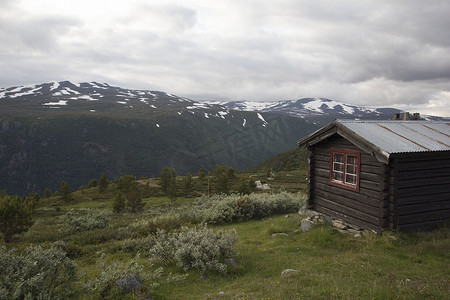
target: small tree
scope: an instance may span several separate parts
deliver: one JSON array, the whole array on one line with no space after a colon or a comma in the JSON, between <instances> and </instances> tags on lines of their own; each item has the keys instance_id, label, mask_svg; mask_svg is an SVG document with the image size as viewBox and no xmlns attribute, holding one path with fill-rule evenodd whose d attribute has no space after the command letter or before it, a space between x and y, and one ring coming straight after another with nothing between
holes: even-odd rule
<instances>
[{"instance_id":1,"label":"small tree","mask_svg":"<svg viewBox=\"0 0 450 300\"><path fill-rule=\"evenodd\" d=\"M32 208L26 200L18 196L0 195L0 230L4 236L4 241L8 243L11 241L14 234L18 234L27 231L29 227L33 224L32 215Z\"/></svg>"},{"instance_id":2,"label":"small tree","mask_svg":"<svg viewBox=\"0 0 450 300\"><path fill-rule=\"evenodd\" d=\"M217 178L215 179L219 179L220 175L221 175L226 172L226 170L224 166L222 165L215 165L213 169L213 175Z\"/></svg>"},{"instance_id":3,"label":"small tree","mask_svg":"<svg viewBox=\"0 0 450 300\"><path fill-rule=\"evenodd\" d=\"M248 181L248 185L250 192L250 193L255 191L257 186L255 180L251 178L249 178Z\"/></svg>"},{"instance_id":4,"label":"small tree","mask_svg":"<svg viewBox=\"0 0 450 300\"><path fill-rule=\"evenodd\" d=\"M97 178L92 179L87 185L87 188L97 187L98 183L98 182Z\"/></svg>"},{"instance_id":5,"label":"small tree","mask_svg":"<svg viewBox=\"0 0 450 300\"><path fill-rule=\"evenodd\" d=\"M174 168L163 167L160 174L160 184L165 195L170 197L171 201L173 201L176 197L177 191L176 176L176 172Z\"/></svg>"},{"instance_id":6,"label":"small tree","mask_svg":"<svg viewBox=\"0 0 450 300\"><path fill-rule=\"evenodd\" d=\"M127 205L133 213L137 212L139 209L143 208L145 204L142 200L142 193L138 187L135 183L132 188L128 190L127 199Z\"/></svg>"},{"instance_id":7,"label":"small tree","mask_svg":"<svg viewBox=\"0 0 450 300\"><path fill-rule=\"evenodd\" d=\"M198 178L201 183L204 179L205 175L205 171L202 167L198 172Z\"/></svg>"},{"instance_id":8,"label":"small tree","mask_svg":"<svg viewBox=\"0 0 450 300\"><path fill-rule=\"evenodd\" d=\"M242 195L246 195L250 194L250 190L248 185L248 181L244 179L242 179L239 186L238 191L238 193Z\"/></svg>"},{"instance_id":9,"label":"small tree","mask_svg":"<svg viewBox=\"0 0 450 300\"><path fill-rule=\"evenodd\" d=\"M218 177L217 184L217 192L220 194L228 194L230 189L229 179L228 175L224 172Z\"/></svg>"},{"instance_id":10,"label":"small tree","mask_svg":"<svg viewBox=\"0 0 450 300\"><path fill-rule=\"evenodd\" d=\"M160 174L160 184L165 195L168 195L168 191L172 181L173 180L171 179L176 177L176 172L174 168L169 168L165 166L164 166L161 171Z\"/></svg>"},{"instance_id":11,"label":"small tree","mask_svg":"<svg viewBox=\"0 0 450 300\"><path fill-rule=\"evenodd\" d=\"M64 201L68 201L72 200L72 197L70 188L67 182L63 181L60 188L61 190L61 199Z\"/></svg>"},{"instance_id":12,"label":"small tree","mask_svg":"<svg viewBox=\"0 0 450 300\"><path fill-rule=\"evenodd\" d=\"M50 198L52 195L51 191L49 190L51 189L46 188L44 191L44 197L46 198Z\"/></svg>"},{"instance_id":13,"label":"small tree","mask_svg":"<svg viewBox=\"0 0 450 300\"><path fill-rule=\"evenodd\" d=\"M116 194L113 200L113 211L116 213L120 213L125 209L126 203L125 198L122 193L120 193L120 192Z\"/></svg>"},{"instance_id":14,"label":"small tree","mask_svg":"<svg viewBox=\"0 0 450 300\"><path fill-rule=\"evenodd\" d=\"M106 174L102 174L99 179L98 186L100 193L104 193L106 190L108 186L109 182L108 177L107 178Z\"/></svg>"},{"instance_id":15,"label":"small tree","mask_svg":"<svg viewBox=\"0 0 450 300\"><path fill-rule=\"evenodd\" d=\"M178 189L176 179L176 174L174 168L173 170L172 168L173 172L170 177L169 186L168 185L167 195L170 198L171 202L175 201L177 194Z\"/></svg>"},{"instance_id":16,"label":"small tree","mask_svg":"<svg viewBox=\"0 0 450 300\"><path fill-rule=\"evenodd\" d=\"M234 169L231 167L229 167L226 171L227 175L229 178L230 179L234 178L235 176L235 171L236 173L235 169Z\"/></svg>"},{"instance_id":17,"label":"small tree","mask_svg":"<svg viewBox=\"0 0 450 300\"><path fill-rule=\"evenodd\" d=\"M191 194L192 190L192 175L191 173L187 173L185 177L183 179L183 188L185 196L189 196Z\"/></svg>"},{"instance_id":18,"label":"small tree","mask_svg":"<svg viewBox=\"0 0 450 300\"><path fill-rule=\"evenodd\" d=\"M27 195L25 199L24 200L27 204L30 207L34 210L36 206L37 202L39 202L40 198L39 194L37 193L32 193L28 195Z\"/></svg>"},{"instance_id":19,"label":"small tree","mask_svg":"<svg viewBox=\"0 0 450 300\"><path fill-rule=\"evenodd\" d=\"M117 182L117 188L122 192L126 194L127 194L130 189L134 186L135 181L135 177L132 175L127 175L120 177Z\"/></svg>"}]
</instances>

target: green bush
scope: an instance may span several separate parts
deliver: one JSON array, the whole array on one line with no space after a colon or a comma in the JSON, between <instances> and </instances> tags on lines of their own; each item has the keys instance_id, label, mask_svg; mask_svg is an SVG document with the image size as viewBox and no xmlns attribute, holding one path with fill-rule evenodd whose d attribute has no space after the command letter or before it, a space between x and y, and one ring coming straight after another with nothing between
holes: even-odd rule
<instances>
[{"instance_id":1,"label":"green bush","mask_svg":"<svg viewBox=\"0 0 450 300\"><path fill-rule=\"evenodd\" d=\"M153 246L155 242L155 239L153 235L150 235L146 237L131 238L122 240L119 245L119 249L126 252L140 252L147 256L149 255L150 250Z\"/></svg>"},{"instance_id":2,"label":"green bush","mask_svg":"<svg viewBox=\"0 0 450 300\"><path fill-rule=\"evenodd\" d=\"M227 231L220 230L214 231L205 226L194 228L183 227L179 232L169 233L159 229L153 240L153 245L149 251L149 255L154 263L169 265L176 265L186 271L192 269L198 269L202 274L209 271L224 273L227 271L226 259L232 258L235 253L234 246L238 239L235 230Z\"/></svg>"},{"instance_id":3,"label":"green bush","mask_svg":"<svg viewBox=\"0 0 450 300\"><path fill-rule=\"evenodd\" d=\"M22 198L18 196L10 196L5 193L2 195L0 195L0 232L2 232L4 236L4 241L8 243L12 241L13 235L21 233L27 231L29 227L33 224L33 206L31 202L30 204L30 199Z\"/></svg>"},{"instance_id":4,"label":"green bush","mask_svg":"<svg viewBox=\"0 0 450 300\"><path fill-rule=\"evenodd\" d=\"M162 273L162 267L152 271L146 270L144 273L144 266L139 263L139 254L137 254L135 258L128 263L123 263L119 261L106 262L104 252L96 263L101 270L100 276L86 282L84 287L92 292L96 293L99 298L105 299L114 296L117 298L126 293L138 293L147 292L147 289L155 290L159 285ZM151 281L151 285L145 286L144 284L145 281Z\"/></svg>"},{"instance_id":5,"label":"green bush","mask_svg":"<svg viewBox=\"0 0 450 300\"><path fill-rule=\"evenodd\" d=\"M40 246L31 246L26 249L25 255L17 255L6 252L6 247L0 247L0 299L66 299L76 293L75 283L79 278L77 270L77 265L67 257L64 251L56 247L45 249Z\"/></svg>"},{"instance_id":6,"label":"green bush","mask_svg":"<svg viewBox=\"0 0 450 300\"><path fill-rule=\"evenodd\" d=\"M156 264L163 264L168 266L175 265L176 262L175 257L175 246L176 234L171 234L166 231L162 229L158 229L156 234L151 241L152 245L147 254L152 258L152 262Z\"/></svg>"},{"instance_id":7,"label":"green bush","mask_svg":"<svg viewBox=\"0 0 450 300\"><path fill-rule=\"evenodd\" d=\"M198 199L197 206L192 214L195 215L204 222L215 224L231 222L236 222L253 219L260 219L275 214L292 213L298 211L305 201L305 197L298 194L292 194L283 192L276 194L252 194L248 196L233 195L227 196L222 195L210 197L203 196Z\"/></svg>"},{"instance_id":8,"label":"green bush","mask_svg":"<svg viewBox=\"0 0 450 300\"><path fill-rule=\"evenodd\" d=\"M71 210L62 216L63 227L62 231L68 233L76 233L90 230L100 228L104 228L108 225L110 221L111 211L107 210L91 209L87 209L85 214L83 214L79 211Z\"/></svg>"},{"instance_id":9,"label":"green bush","mask_svg":"<svg viewBox=\"0 0 450 300\"><path fill-rule=\"evenodd\" d=\"M231 230L226 232L222 230L216 231L209 229L204 226L199 228L191 228L183 227L179 233L175 235L175 258L177 261L177 265L186 271L190 269L198 269L202 273L209 271L216 271L220 273L226 273L227 267L225 260L233 257L235 253L234 246L238 240L236 230Z\"/></svg>"}]
</instances>

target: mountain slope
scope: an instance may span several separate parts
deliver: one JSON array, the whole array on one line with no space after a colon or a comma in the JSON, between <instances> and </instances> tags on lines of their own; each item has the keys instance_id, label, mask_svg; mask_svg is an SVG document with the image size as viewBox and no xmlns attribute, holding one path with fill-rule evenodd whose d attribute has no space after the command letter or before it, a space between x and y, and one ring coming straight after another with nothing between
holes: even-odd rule
<instances>
[{"instance_id":1,"label":"mountain slope","mask_svg":"<svg viewBox=\"0 0 450 300\"><path fill-rule=\"evenodd\" d=\"M335 119L392 119L393 115L402 112L398 109L392 108L387 108L365 107L346 104L341 102L324 98L304 98L296 100L290 100L270 102L238 101L227 102L207 101L207 103L214 104L219 104L230 109L245 111L276 112L281 114L303 118L323 126ZM423 115L422 118L429 120L448 120L449 118L440 117L428 115Z\"/></svg>"},{"instance_id":2,"label":"mountain slope","mask_svg":"<svg viewBox=\"0 0 450 300\"><path fill-rule=\"evenodd\" d=\"M5 188L11 193L42 192L44 188L57 189L63 180L73 187L78 187L105 172L111 180L128 173L137 176L157 176L163 166L174 167L178 173L195 172L202 167L211 170L216 163L243 169L275 155L293 148L299 138L317 129L317 125L297 117L291 117L269 112L235 111L222 106L196 102L191 100L162 92L130 90L97 83L80 83L60 82L24 87L0 89L0 189Z\"/></svg>"}]
</instances>

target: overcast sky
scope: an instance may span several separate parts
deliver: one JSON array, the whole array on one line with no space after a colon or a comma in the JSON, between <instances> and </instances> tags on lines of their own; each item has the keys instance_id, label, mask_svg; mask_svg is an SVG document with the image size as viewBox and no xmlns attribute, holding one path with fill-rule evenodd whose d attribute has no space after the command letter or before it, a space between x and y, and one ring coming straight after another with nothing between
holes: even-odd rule
<instances>
[{"instance_id":1,"label":"overcast sky","mask_svg":"<svg viewBox=\"0 0 450 300\"><path fill-rule=\"evenodd\" d=\"M178 0L145 1L141 0L0 0L0 87L4 87L65 80L76 82L96 81L133 89L159 90L198 100L204 99L227 100L283 100L307 97L325 97L351 104L400 108L407 111L450 116L450 0L330 0L326 1L316 0Z\"/></svg>"}]
</instances>

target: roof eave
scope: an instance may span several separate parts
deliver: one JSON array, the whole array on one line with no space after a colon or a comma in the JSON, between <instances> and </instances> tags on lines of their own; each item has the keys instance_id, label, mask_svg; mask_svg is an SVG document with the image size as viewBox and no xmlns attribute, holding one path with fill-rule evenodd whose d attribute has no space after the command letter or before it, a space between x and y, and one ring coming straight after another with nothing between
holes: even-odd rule
<instances>
[{"instance_id":1,"label":"roof eave","mask_svg":"<svg viewBox=\"0 0 450 300\"><path fill-rule=\"evenodd\" d=\"M305 148L313 145L335 134L337 129L336 127L337 121L333 121L333 122L312 133L298 141L297 143L300 148Z\"/></svg>"},{"instance_id":2,"label":"roof eave","mask_svg":"<svg viewBox=\"0 0 450 300\"><path fill-rule=\"evenodd\" d=\"M373 156L379 161L383 163L388 164L390 155L389 153L373 144L362 137L348 128L337 120L336 120L331 123L313 133L298 141L299 148L305 148L316 144L330 137L335 134L337 134L343 137L367 153L371 154Z\"/></svg>"}]
</instances>

